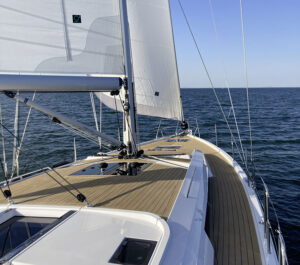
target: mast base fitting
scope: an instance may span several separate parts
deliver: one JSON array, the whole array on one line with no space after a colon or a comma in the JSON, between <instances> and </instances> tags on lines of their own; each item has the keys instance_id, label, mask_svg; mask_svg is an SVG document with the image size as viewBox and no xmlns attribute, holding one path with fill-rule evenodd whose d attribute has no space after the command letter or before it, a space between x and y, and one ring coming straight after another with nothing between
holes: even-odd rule
<instances>
[{"instance_id":1,"label":"mast base fitting","mask_svg":"<svg viewBox=\"0 0 300 265\"><path fill-rule=\"evenodd\" d=\"M182 121L181 125L181 129L185 131L188 129L188 123L186 121Z\"/></svg>"},{"instance_id":2,"label":"mast base fitting","mask_svg":"<svg viewBox=\"0 0 300 265\"><path fill-rule=\"evenodd\" d=\"M4 190L3 193L6 199L10 198L12 195L10 190Z\"/></svg>"},{"instance_id":3,"label":"mast base fitting","mask_svg":"<svg viewBox=\"0 0 300 265\"><path fill-rule=\"evenodd\" d=\"M127 148L127 146L123 143L122 143L117 150L120 151Z\"/></svg>"},{"instance_id":4,"label":"mast base fitting","mask_svg":"<svg viewBox=\"0 0 300 265\"><path fill-rule=\"evenodd\" d=\"M140 157L144 154L144 150L140 150L135 154L135 158L139 158Z\"/></svg>"},{"instance_id":5,"label":"mast base fitting","mask_svg":"<svg viewBox=\"0 0 300 265\"><path fill-rule=\"evenodd\" d=\"M79 193L79 195L78 193L76 197L78 201L83 202L87 199L86 198L82 193Z\"/></svg>"},{"instance_id":6,"label":"mast base fitting","mask_svg":"<svg viewBox=\"0 0 300 265\"><path fill-rule=\"evenodd\" d=\"M122 159L127 156L127 151L128 150L124 149L119 153L118 158L118 159Z\"/></svg>"}]
</instances>

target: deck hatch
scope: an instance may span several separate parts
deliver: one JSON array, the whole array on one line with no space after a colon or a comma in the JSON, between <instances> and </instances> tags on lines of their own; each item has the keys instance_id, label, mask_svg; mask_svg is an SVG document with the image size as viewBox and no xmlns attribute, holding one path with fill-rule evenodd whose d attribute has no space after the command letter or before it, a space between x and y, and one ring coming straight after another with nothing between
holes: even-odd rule
<instances>
[{"instance_id":1,"label":"deck hatch","mask_svg":"<svg viewBox=\"0 0 300 265\"><path fill-rule=\"evenodd\" d=\"M105 168L101 168L100 164L93 164L77 171L71 174L71 176L90 175L106 175L111 174L114 170L118 168L119 164L117 163L107 163L107 167Z\"/></svg>"},{"instance_id":2,"label":"deck hatch","mask_svg":"<svg viewBox=\"0 0 300 265\"><path fill-rule=\"evenodd\" d=\"M186 142L189 140L187 139L169 139L165 142Z\"/></svg>"},{"instance_id":3,"label":"deck hatch","mask_svg":"<svg viewBox=\"0 0 300 265\"><path fill-rule=\"evenodd\" d=\"M120 245L112 257L109 261L109 262L114 264L133 265L146 265L148 264L157 243L156 241L145 240L132 238L125 238Z\"/></svg>"},{"instance_id":4,"label":"deck hatch","mask_svg":"<svg viewBox=\"0 0 300 265\"><path fill-rule=\"evenodd\" d=\"M101 164L94 164L79 170L71 174L71 176L87 176L92 175L90 176L97 175L137 175L140 171L144 169L151 164L149 163L144 163L130 162L128 163L106 163L105 162L106 166L105 168L101 168Z\"/></svg>"},{"instance_id":5,"label":"deck hatch","mask_svg":"<svg viewBox=\"0 0 300 265\"><path fill-rule=\"evenodd\" d=\"M181 148L181 146L156 146L154 150L152 151L175 151Z\"/></svg>"}]
</instances>

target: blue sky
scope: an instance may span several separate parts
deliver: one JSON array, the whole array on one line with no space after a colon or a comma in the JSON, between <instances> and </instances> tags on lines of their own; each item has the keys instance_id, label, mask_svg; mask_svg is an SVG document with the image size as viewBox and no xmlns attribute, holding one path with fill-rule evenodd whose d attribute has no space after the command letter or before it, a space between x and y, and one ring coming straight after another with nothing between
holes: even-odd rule
<instances>
[{"instance_id":1,"label":"blue sky","mask_svg":"<svg viewBox=\"0 0 300 265\"><path fill-rule=\"evenodd\" d=\"M248 67L249 87L277 87L300 86L300 0L243 0L246 44ZM219 45L216 40L216 36L213 26L209 4L209 0L181 0L212 78L216 87L225 87L224 68L227 73L227 77L231 87L245 87L245 78L243 64L243 52L239 0L211 0L219 36ZM177 0L170 0L173 20L173 24L181 87L209 87L209 83L181 12ZM221 65L224 60L224 67Z\"/></svg>"}]
</instances>

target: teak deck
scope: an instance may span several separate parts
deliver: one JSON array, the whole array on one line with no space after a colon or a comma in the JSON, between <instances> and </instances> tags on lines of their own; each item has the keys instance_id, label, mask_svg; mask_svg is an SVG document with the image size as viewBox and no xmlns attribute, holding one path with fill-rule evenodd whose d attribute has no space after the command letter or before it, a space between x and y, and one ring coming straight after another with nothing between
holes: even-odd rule
<instances>
[{"instance_id":1,"label":"teak deck","mask_svg":"<svg viewBox=\"0 0 300 265\"><path fill-rule=\"evenodd\" d=\"M146 155L156 156L180 154L192 154L194 149L202 150L214 176L209 179L209 192L206 230L215 251L215 264L226 264L260 265L261 261L257 238L249 204L244 190L238 176L232 167L225 161L223 157L207 144L187 136L180 139L189 139L185 142L168 142L164 140L142 145ZM180 161L187 163L188 159L170 159L170 164L166 164L146 158L142 161L152 163L136 176L102 175L70 175L90 165L86 164L63 168L56 170L86 196L89 202L96 207L102 207L133 210L150 212L167 219L175 202L186 172L185 168L173 164ZM84 204L77 201L74 197L44 173L11 185L13 200L17 203L25 204L68 205L74 205L79 206ZM154 150L158 146L182 146L176 150ZM53 172L49 172L53 177L77 194L68 184L63 181ZM1 197L0 204L7 204L6 200ZM116 159L105 161L108 162L115 161ZM123 161L121 162L130 162L130 160Z\"/></svg>"}]
</instances>

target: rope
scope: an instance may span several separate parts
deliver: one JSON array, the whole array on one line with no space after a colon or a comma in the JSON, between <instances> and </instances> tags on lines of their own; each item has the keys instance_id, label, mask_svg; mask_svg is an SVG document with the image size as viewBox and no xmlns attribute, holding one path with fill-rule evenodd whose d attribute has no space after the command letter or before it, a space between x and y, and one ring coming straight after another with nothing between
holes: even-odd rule
<instances>
[{"instance_id":1,"label":"rope","mask_svg":"<svg viewBox=\"0 0 300 265\"><path fill-rule=\"evenodd\" d=\"M250 107L249 99L248 86L248 78L247 61L246 50L245 39L244 24L243 9L242 0L240 0L240 10L241 16L242 34L243 48L244 64L244 68L246 87L247 100L248 114L249 129L250 143L250 153L251 161L253 161L253 157L252 138L252 130L251 126Z\"/></svg>"},{"instance_id":2,"label":"rope","mask_svg":"<svg viewBox=\"0 0 300 265\"><path fill-rule=\"evenodd\" d=\"M224 74L224 77L228 93L229 98L230 100L231 108L233 115L235 123L236 130L237 132L240 145L244 160L245 162L245 154L241 138L240 133L239 127L237 121L234 105L232 99L231 92L229 84L228 77L223 57L221 50L220 40L217 28L215 17L214 15L212 2L213 1L209 0L209 4L211 13L212 20L215 33L218 47L220 54L221 62ZM229 113L228 118L230 114L231 113Z\"/></svg>"},{"instance_id":3,"label":"rope","mask_svg":"<svg viewBox=\"0 0 300 265\"><path fill-rule=\"evenodd\" d=\"M244 161L237 144L235 138L233 134L230 126L227 119L220 101L218 96L209 73L203 58L196 40L190 25L186 15L183 7L180 0L178 0L180 7L185 19L185 21L187 25L189 30L192 37L200 58L203 66L212 88L218 104L224 119L230 132L232 139L233 139L239 155L242 162L245 164L245 161Z\"/></svg>"},{"instance_id":4,"label":"rope","mask_svg":"<svg viewBox=\"0 0 300 265\"><path fill-rule=\"evenodd\" d=\"M132 130L129 122L128 115L124 114L126 113L124 106L124 102L123 104L120 94L119 95L119 100L120 100L124 115L125 115L127 121L127 125L130 133L131 134L131 138L136 149L137 150L138 150L138 146L137 143L136 143L132 133ZM130 107L132 107L131 105Z\"/></svg>"},{"instance_id":5,"label":"rope","mask_svg":"<svg viewBox=\"0 0 300 265\"><path fill-rule=\"evenodd\" d=\"M94 97L93 92L90 92L90 96L92 109L95 123L96 129L98 132L99 130L97 118L97 115L95 105ZM101 146L102 144L99 136L98 138L98 142L100 150L101 150Z\"/></svg>"},{"instance_id":6,"label":"rope","mask_svg":"<svg viewBox=\"0 0 300 265\"><path fill-rule=\"evenodd\" d=\"M118 138L120 142L121 140L120 125L118 111L117 107L116 96L114 95L115 110L117 122L118 128Z\"/></svg>"}]
</instances>

